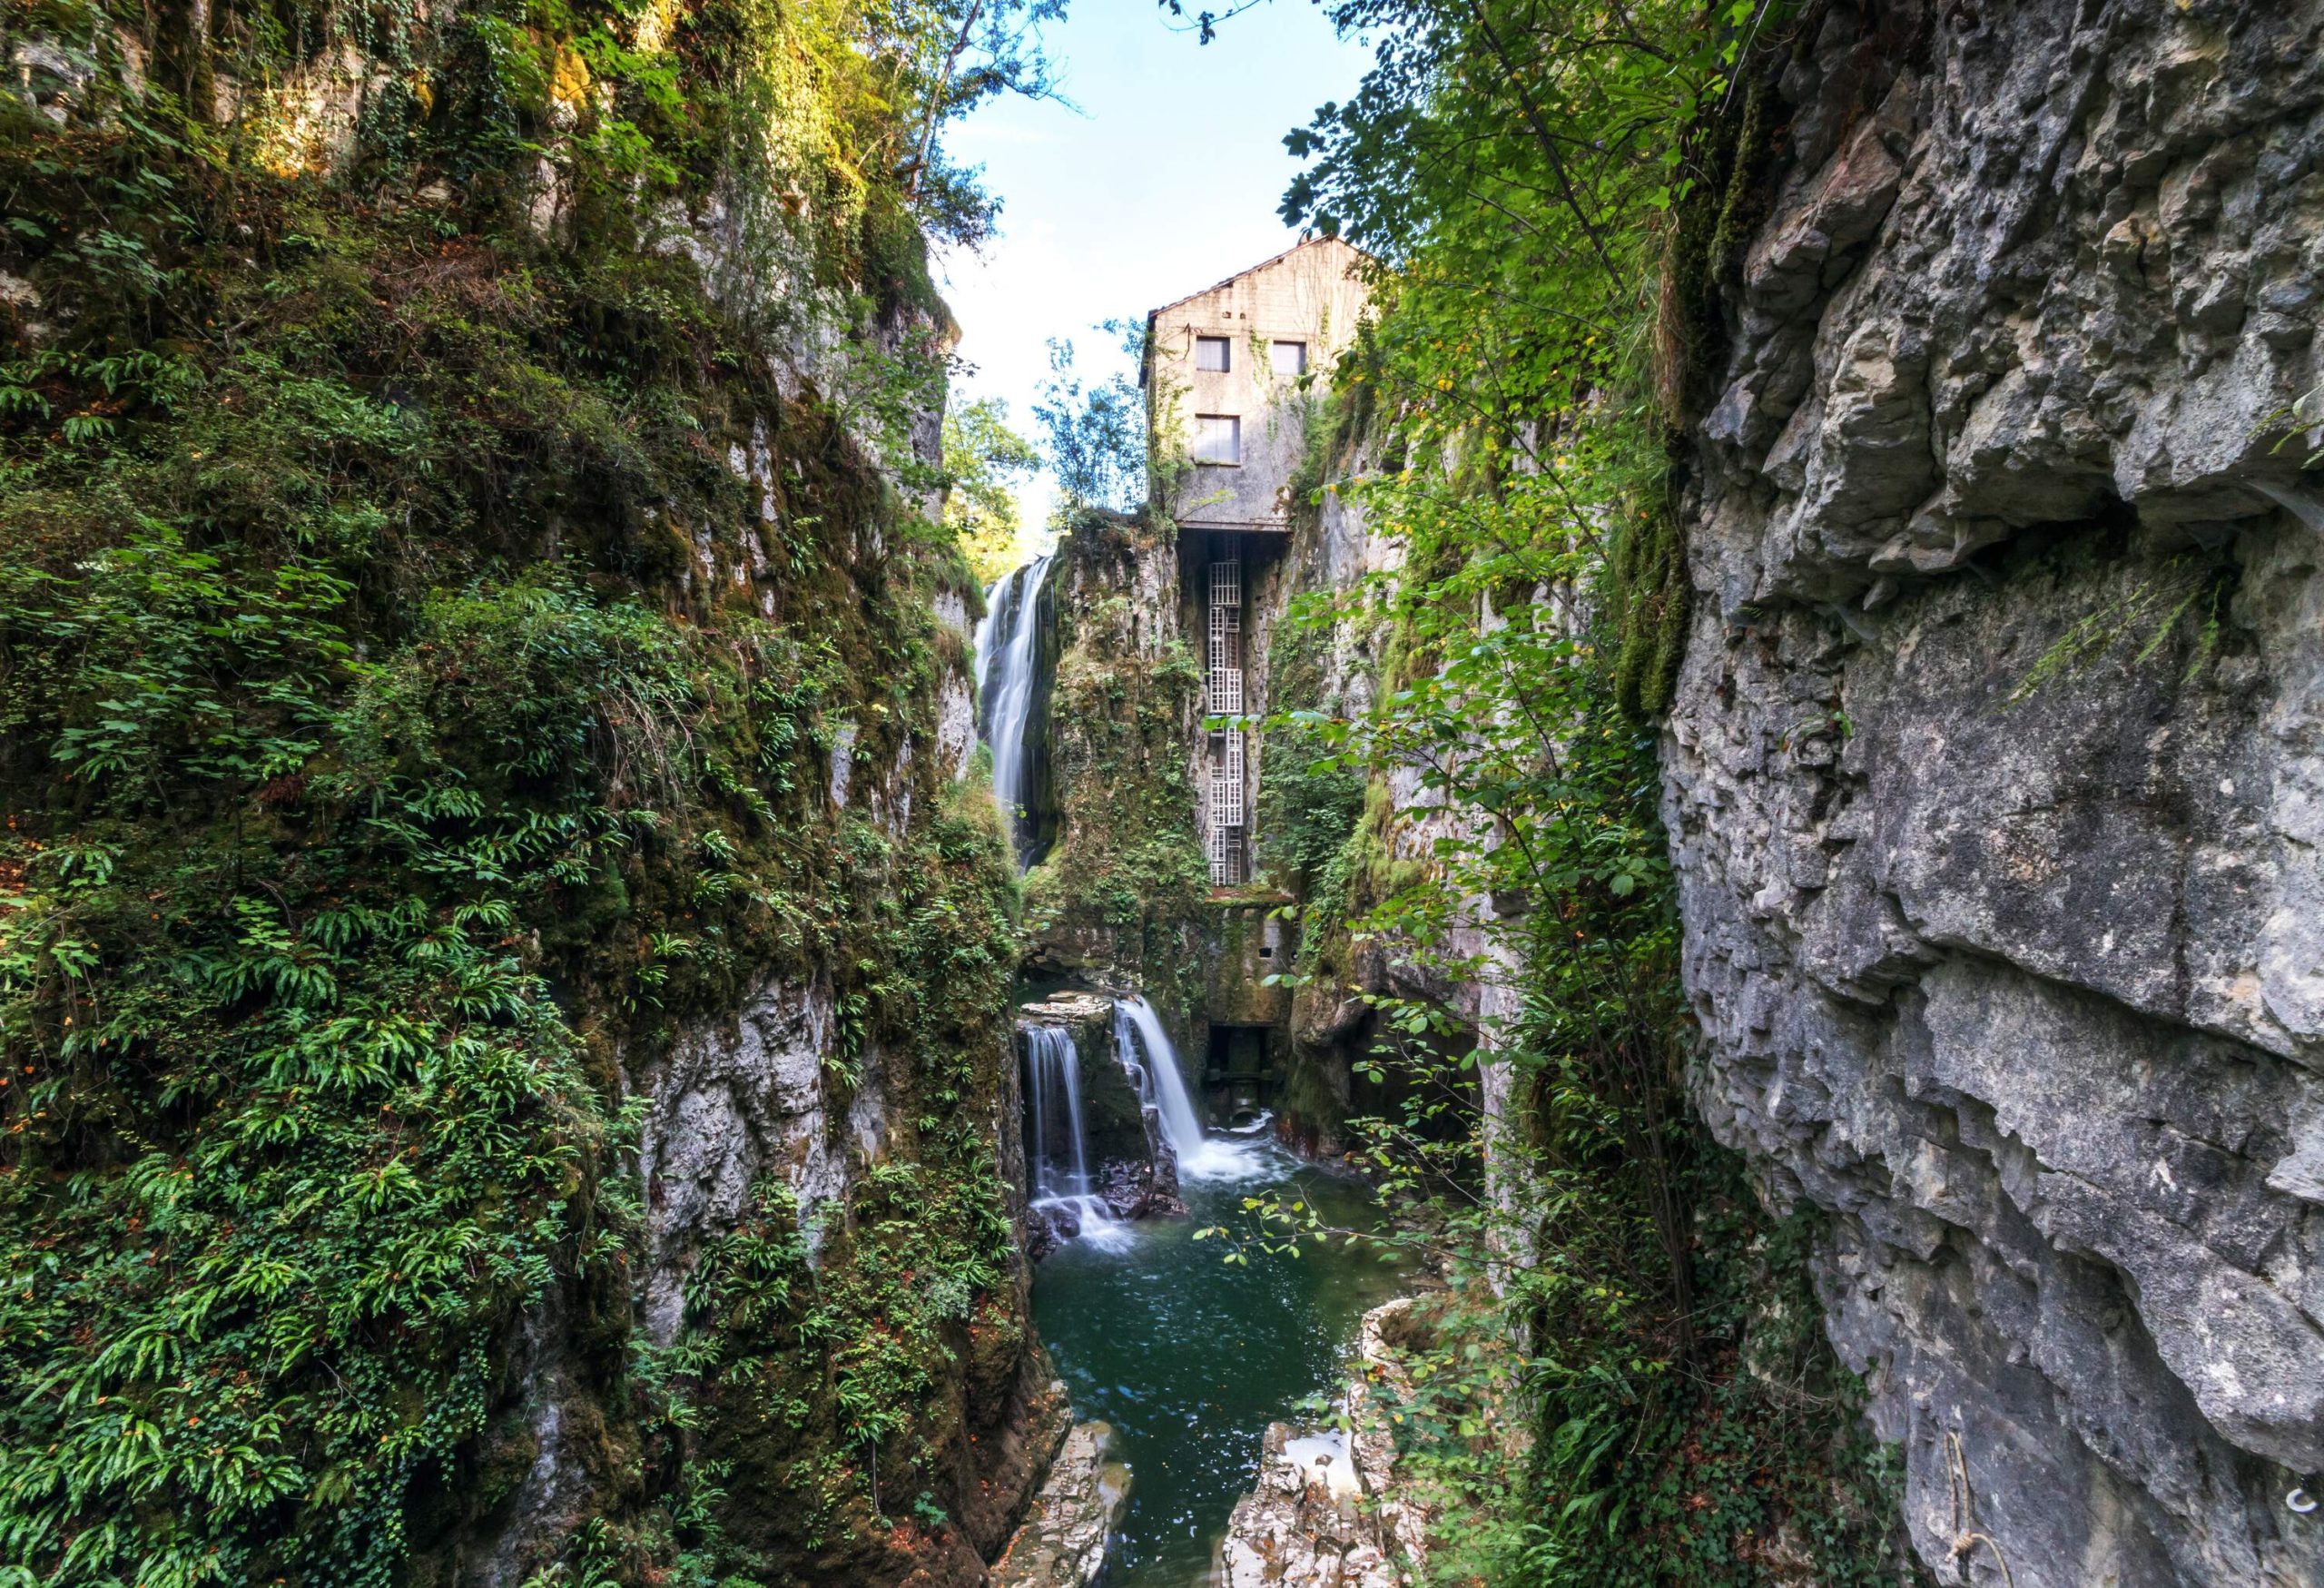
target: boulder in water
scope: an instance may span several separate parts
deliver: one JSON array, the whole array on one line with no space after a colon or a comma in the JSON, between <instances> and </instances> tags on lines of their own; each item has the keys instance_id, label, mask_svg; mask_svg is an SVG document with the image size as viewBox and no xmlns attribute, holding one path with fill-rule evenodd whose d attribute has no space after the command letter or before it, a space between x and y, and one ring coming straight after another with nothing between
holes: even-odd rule
<instances>
[{"instance_id":1,"label":"boulder in water","mask_svg":"<svg viewBox=\"0 0 2324 1588\"><path fill-rule=\"evenodd\" d=\"M1417 1320L1413 1298L1404 1297L1374 1308L1361 1321L1358 1350L1363 1370L1351 1375L1344 1400L1344 1426L1303 1435L1283 1422L1270 1425L1264 1436L1258 1482L1236 1504L1214 1562L1214 1588L1397 1588L1411 1582L1424 1555L1430 1514L1398 1491L1393 1443L1374 1380L1399 1394L1406 1384L1395 1346L1411 1339Z\"/></svg>"}]
</instances>

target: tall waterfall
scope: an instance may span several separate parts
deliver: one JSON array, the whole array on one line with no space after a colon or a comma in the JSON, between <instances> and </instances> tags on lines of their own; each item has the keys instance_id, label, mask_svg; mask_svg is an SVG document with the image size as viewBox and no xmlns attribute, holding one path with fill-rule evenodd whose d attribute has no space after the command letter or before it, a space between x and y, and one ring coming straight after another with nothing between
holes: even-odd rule
<instances>
[{"instance_id":1,"label":"tall waterfall","mask_svg":"<svg viewBox=\"0 0 2324 1588\"><path fill-rule=\"evenodd\" d=\"M1206 1136L1181 1071L1177 1056L1153 1008L1141 997L1131 995L1115 1001L1116 1047L1125 1060L1142 1050L1141 1092L1157 1109L1164 1137L1175 1152L1181 1179L1233 1179L1256 1173L1265 1166L1252 1144Z\"/></svg>"},{"instance_id":2,"label":"tall waterfall","mask_svg":"<svg viewBox=\"0 0 2324 1588\"><path fill-rule=\"evenodd\" d=\"M1084 1236L1095 1236L1117 1222L1109 1206L1094 1190L1088 1167L1086 1133L1079 1089L1079 1054L1069 1031L1051 1026L1030 1024L1023 1026L1026 1037L1026 1088L1031 1127L1028 1149L1028 1175L1034 1206L1064 1205L1072 1208Z\"/></svg>"},{"instance_id":3,"label":"tall waterfall","mask_svg":"<svg viewBox=\"0 0 2324 1588\"><path fill-rule=\"evenodd\" d=\"M1031 862L1034 826L1023 806L1031 791L1028 742L1035 705L1039 597L1054 557L1044 556L998 580L986 596L987 616L977 635L976 666L983 735L991 750L993 794L1007 821L1020 872Z\"/></svg>"}]
</instances>

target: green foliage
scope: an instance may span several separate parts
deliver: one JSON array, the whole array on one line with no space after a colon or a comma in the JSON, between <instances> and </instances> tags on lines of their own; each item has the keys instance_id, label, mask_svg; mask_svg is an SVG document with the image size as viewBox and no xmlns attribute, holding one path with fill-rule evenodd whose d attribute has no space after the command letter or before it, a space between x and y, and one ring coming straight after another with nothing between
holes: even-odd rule
<instances>
[{"instance_id":1,"label":"green foliage","mask_svg":"<svg viewBox=\"0 0 2324 1588\"><path fill-rule=\"evenodd\" d=\"M1259 805L1262 863L1269 875L1285 879L1318 878L1349 848L1364 805L1365 784L1359 771L1331 756L1324 738L1296 719L1268 736L1268 756L1263 770Z\"/></svg>"},{"instance_id":2,"label":"green foliage","mask_svg":"<svg viewBox=\"0 0 2324 1588\"><path fill-rule=\"evenodd\" d=\"M1165 522L1081 508L1067 521L1051 577L1061 588L1119 593L1059 602L1058 651L1049 696L1047 747L1059 801L1055 842L1024 880L1025 923L1038 953L1128 978L1174 1021L1183 1020L1199 994L1203 968L1196 953L1201 904L1210 891L1208 867L1197 838L1186 735L1196 717L1201 672L1183 642L1160 639L1134 600L1141 562L1157 556L1157 541L1173 531Z\"/></svg>"},{"instance_id":3,"label":"green foliage","mask_svg":"<svg viewBox=\"0 0 2324 1588\"><path fill-rule=\"evenodd\" d=\"M1449 1504L1460 1522L1440 1533L1429 1575L1440 1583L1602 1583L1612 1588L1793 1581L1805 1569L1818 1582L1867 1588L1899 1582L1898 1563L1878 1543L1901 1495L1901 1463L1848 1419L1860 1394L1824 1346L1806 1262L1815 1227L1804 1214L1768 1227L1730 1155L1709 1154L1689 1185L1702 1220L1702 1319L1727 1345L1699 1377L1640 1354L1622 1330L1627 1298L1561 1271L1554 1255L1535 1267L1511 1270L1517 1307L1543 1307L1560 1320L1551 1348L1529 1356L1509 1336L1511 1301L1477 1284L1432 1299L1397 1353L1399 1377L1381 1396L1397 1434L1401 1475L1423 1497Z\"/></svg>"},{"instance_id":4,"label":"green foliage","mask_svg":"<svg viewBox=\"0 0 2324 1588\"><path fill-rule=\"evenodd\" d=\"M1401 1238L1451 1267L1460 1303L1420 1359L1422 1390L1399 1427L1411 1474L1447 1505L1435 1579L1518 1583L1753 1583L1777 1569L1780 1538L1811 1537L1824 1581L1868 1583L1894 1578L1886 1530L1896 1502L1889 1464L1853 1425L1857 1393L1817 1334L1802 1231L1774 1224L1689 1110L1681 1080L1687 1020L1677 976L1678 925L1660 828L1653 738L1622 711L1590 607L1508 606L1489 628L1467 617L1519 570L1485 547L1529 546L1524 569L1544 590L1606 577L1532 492L1461 498L1392 484L1365 496L1375 523L1459 538L1471 558L1444 578L1374 591L1387 619L1442 662L1359 717L1287 720L1333 746L1320 764L1367 774L1371 798L1351 837L1307 888L1299 983L1369 1005L1373 1039L1357 1069L1386 1109L1346 1124L1387 1198L1421 1208ZM1497 978L1513 986L1518 1012L1481 1031L1432 989ZM1281 1204L1261 1204L1250 1233L1265 1247L1347 1236ZM1461 818L1417 839L1384 794L1392 770ZM1502 1065L1512 1105L1497 1122L1479 1111L1478 1073ZM1366 949L1396 968L1386 985L1357 976L1343 944Z\"/></svg>"},{"instance_id":5,"label":"green foliage","mask_svg":"<svg viewBox=\"0 0 2324 1588\"><path fill-rule=\"evenodd\" d=\"M1050 755L1058 786L1071 793L1054 848L1027 880L1028 912L1038 927L1062 917L1114 929L1139 929L1150 922L1186 921L1208 886L1208 872L1194 833L1194 795L1182 737L1200 684L1200 672L1182 644L1143 645L1132 597L1118 593L1077 604L1061 631L1049 709ZM1062 560L1097 565L1090 587L1128 590L1128 579L1107 577L1106 568L1123 569L1158 530L1152 522L1084 509L1071 524L1059 553Z\"/></svg>"},{"instance_id":6,"label":"green foliage","mask_svg":"<svg viewBox=\"0 0 2324 1588\"><path fill-rule=\"evenodd\" d=\"M896 898L874 942L893 967L881 985L882 1054L891 1094L915 1100L919 1112L889 1120L893 1150L859 1175L846 1205L801 1213L787 1185L763 1183L745 1218L707 1246L686 1287L687 1334L655 1370L655 1388L671 1428L688 1431L705 1453L695 1477L789 1496L789 1504L732 1516L713 1506L689 1512L685 1491L629 1527L628 1548L643 1562L658 1538L674 1541L694 1571L760 1581L835 1568L842 1581L903 1574L911 1563L870 1567L893 1543L886 1515L899 1510L926 1524L924 1504L906 1500L915 1475L936 1475L980 1409L975 1368L979 1339L1022 1340L1012 1301L1013 1233L1000 1168L980 1110L999 1090L1008 1043L1007 998L1014 969L1009 915L1015 885L987 799L969 789L948 798L923 853L896 879Z\"/></svg>"},{"instance_id":7,"label":"green foliage","mask_svg":"<svg viewBox=\"0 0 2324 1588\"><path fill-rule=\"evenodd\" d=\"M957 1411L937 1392L970 1315L1015 1328L986 1127L999 1080L1014 894L991 821L947 804L932 766L899 770L946 650L928 605L959 559L948 534L915 519L854 438L887 453L942 369L918 228L980 226L981 201L940 163L930 130L983 93L1032 85L1023 29L1055 6L478 5L433 19L367 13L347 35L379 84L332 168L271 94L322 58L321 17L224 7L192 38L176 9L127 20L153 53L141 92L106 12L61 0L32 23L96 69L55 123L15 92L0 96L1 267L31 287L0 329L0 1576L74 1585L425 1581L463 1528L517 1481L493 1443L521 1316L565 1315L601 1397L603 1504L542 1582L693 1582L728 1543L737 1470L786 1493L791 1468L748 1474L749 1450L704 1458L687 1430L726 1431L702 1376L721 1338L633 1350L625 1322L642 1211L623 1071L773 976L825 967L840 1022L834 1093L881 1063L901 1154L944 1186L914 1193L945 1266L894 1354L869 1336L828 1383L822 1339L788 1334L807 1397L868 1405L906 1467ZM815 1307L852 1339L901 1187L826 1213L846 1273L798 1281L795 1224L710 1270L737 1335ZM841 328L828 397L786 399L767 357L794 311ZM896 833L833 804L826 757L847 732L862 786L891 778L917 815ZM665 245L660 219L716 190L736 207L733 253L700 263ZM829 1420L793 1454L839 1468L856 1426ZM750 281L796 281L791 298L748 301Z\"/></svg>"},{"instance_id":8,"label":"green foliage","mask_svg":"<svg viewBox=\"0 0 2324 1588\"><path fill-rule=\"evenodd\" d=\"M1364 87L1292 140L1312 162L1285 212L1346 234L1382 260L1369 322L1334 377L1343 425L1305 484L1338 494L1403 552L1400 568L1316 603L1295 621L1383 662L1363 708L1296 713L1269 724L1278 822L1293 798L1315 799L1326 820L1282 839L1301 858L1303 956L1289 978L1310 1010L1365 1004L1370 1044L1355 1063L1374 1110L1345 1124L1385 1195L1409 1210L1399 1236L1449 1267L1455 1290L1409 1355L1410 1387L1395 1409L1406 1470L1445 1505L1429 1568L1435 1581L1521 1584L1750 1584L1779 1580L1801 1550L1823 1583L1893 1581L1894 1466L1856 1427L1857 1390L1821 1339L1806 1270L1813 1228L1768 1216L1689 1108L1683 1078L1689 1031L1652 731L1639 720L1664 705L1685 636L1685 550L1670 508L1667 343L1699 357L1704 344L1669 319L1672 294L1699 308L1750 226L1751 178L1768 136L1756 80L1787 44L1782 14L1759 8L1347 0L1330 15L1377 49ZM1255 1198L1246 1238L1266 1248L1350 1236L1295 1203ZM1512 1013L1482 1017L1446 990L1497 988ZM1364 782L1364 813L1346 824L1345 777Z\"/></svg>"},{"instance_id":9,"label":"green foliage","mask_svg":"<svg viewBox=\"0 0 2324 1588\"><path fill-rule=\"evenodd\" d=\"M1147 500L1149 467L1148 402L1137 385L1118 371L1090 384L1076 374L1076 356L1071 341L1052 339L1049 345L1051 373L1033 410L1046 439L1047 459L1063 498L1059 511L1068 516L1089 508L1136 513ZM1125 358L1134 366L1143 360L1144 322L1126 320L1108 322L1099 328L1119 340Z\"/></svg>"},{"instance_id":10,"label":"green foliage","mask_svg":"<svg viewBox=\"0 0 2324 1588\"><path fill-rule=\"evenodd\" d=\"M1364 807L1365 781L1360 769L1332 758L1327 741L1315 725L1322 718L1295 713L1267 732L1258 798L1261 865L1285 883L1315 881L1348 847ZM1317 654L1329 631L1323 626L1295 619L1277 627L1270 649L1267 676L1284 698L1311 702L1323 697L1322 672ZM1311 886L1308 896L1324 896Z\"/></svg>"},{"instance_id":11,"label":"green foliage","mask_svg":"<svg viewBox=\"0 0 2324 1588\"><path fill-rule=\"evenodd\" d=\"M968 555L975 582L987 588L1025 560L1020 544L1020 514L1013 481L1039 467L1041 459L1030 442L1008 427L1006 404L997 399L981 399L947 409L942 430L943 464L950 483L944 520Z\"/></svg>"},{"instance_id":12,"label":"green foliage","mask_svg":"<svg viewBox=\"0 0 2324 1588\"><path fill-rule=\"evenodd\" d=\"M394 767L360 726L367 674L329 618L347 592L295 555L261 572L191 553L163 527L142 526L120 549L17 584L0 610L16 657L57 686L24 725L42 729L78 819L16 806L2 862L17 882L0 949L0 1031L11 1060L0 1218L6 1243L0 1321L12 1380L29 1388L6 1414L8 1549L19 1562L78 1581L196 1582L277 1573L385 1583L403 1545L398 1476L448 1455L482 1425L492 1327L566 1274L603 1268L615 1249L582 1213L610 1126L583 1079L579 1046L517 944L527 883L586 851L586 828L489 800L424 747ZM294 1499L312 1520L286 1536L281 1506Z\"/></svg>"}]
</instances>

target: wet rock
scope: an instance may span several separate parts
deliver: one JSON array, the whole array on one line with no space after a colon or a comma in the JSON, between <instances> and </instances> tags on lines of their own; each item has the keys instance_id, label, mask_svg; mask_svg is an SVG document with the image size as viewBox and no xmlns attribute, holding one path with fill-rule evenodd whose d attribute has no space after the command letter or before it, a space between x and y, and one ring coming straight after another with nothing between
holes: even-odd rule
<instances>
[{"instance_id":1,"label":"wet rock","mask_svg":"<svg viewBox=\"0 0 2324 1588\"><path fill-rule=\"evenodd\" d=\"M1390 1588L1410 1580L1393 1560L1393 1543L1364 1504L1365 1490L1344 1439L1334 1445L1320 1435L1298 1436L1289 1425L1275 1422L1265 1430L1258 1484L1236 1504L1216 1560L1213 1577L1220 1588Z\"/></svg>"},{"instance_id":2,"label":"wet rock","mask_svg":"<svg viewBox=\"0 0 2324 1588\"><path fill-rule=\"evenodd\" d=\"M1061 990L1019 1010L1020 1027L1052 1027L1065 1031L1073 1041L1090 1191L1119 1219L1182 1214L1175 1155L1164 1136L1157 1111L1141 1100L1143 1084L1137 1059L1118 1052L1110 996L1089 991ZM1047 1202L1028 1211L1029 1250L1038 1258L1081 1232L1084 1213L1062 1202ZM1061 1134L1049 1144L1051 1162L1071 1149ZM1048 1121L1052 1131L1067 1131L1062 1110Z\"/></svg>"},{"instance_id":3,"label":"wet rock","mask_svg":"<svg viewBox=\"0 0 2324 1588\"><path fill-rule=\"evenodd\" d=\"M1214 1561L1214 1588L1393 1588L1414 1581L1424 1562L1431 1513L1402 1490L1396 1480L1394 1445L1385 1410L1405 1384L1397 1352L1416 1327L1415 1300L1408 1297L1384 1304L1364 1316L1358 1332L1357 1368L1344 1392L1340 1419L1328 1428L1303 1431L1279 1421L1265 1431L1257 1484L1236 1504Z\"/></svg>"},{"instance_id":4,"label":"wet rock","mask_svg":"<svg viewBox=\"0 0 2324 1588\"><path fill-rule=\"evenodd\" d=\"M1024 1246L1028 1258L1037 1262L1080 1233L1080 1223L1078 1213L1068 1203L1047 1203L1028 1206L1024 1215L1026 1233Z\"/></svg>"},{"instance_id":5,"label":"wet rock","mask_svg":"<svg viewBox=\"0 0 2324 1588\"><path fill-rule=\"evenodd\" d=\"M1128 1503L1132 1475L1118 1455L1116 1433L1108 1423L1078 1423L1068 1433L1052 1461L1048 1476L1031 1502L1025 1520L990 1574L989 1588L1088 1588L1098 1581Z\"/></svg>"},{"instance_id":6,"label":"wet rock","mask_svg":"<svg viewBox=\"0 0 2324 1588\"><path fill-rule=\"evenodd\" d=\"M1118 1218L1128 1219L1186 1215L1187 1208L1176 1193L1175 1153L1164 1143L1154 1160L1144 1164L1116 1160L1106 1165L1098 1193Z\"/></svg>"}]
</instances>

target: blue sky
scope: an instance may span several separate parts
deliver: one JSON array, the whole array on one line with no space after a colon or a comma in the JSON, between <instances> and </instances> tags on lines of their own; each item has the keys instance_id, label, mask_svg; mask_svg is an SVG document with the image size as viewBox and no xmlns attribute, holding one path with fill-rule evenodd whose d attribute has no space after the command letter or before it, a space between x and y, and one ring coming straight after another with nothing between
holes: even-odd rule
<instances>
[{"instance_id":1,"label":"blue sky","mask_svg":"<svg viewBox=\"0 0 2324 1588\"><path fill-rule=\"evenodd\" d=\"M1311 0L1275 0L1231 21L1209 46L1172 26L1152 0L1076 0L1066 25L1048 30L1047 47L1071 105L1010 100L989 104L950 131L952 158L982 168L984 185L1001 199L1000 234L978 254L951 253L939 260L939 280L963 329L959 354L977 370L955 387L955 401L989 394L1005 399L1017 429L1032 433L1030 406L1047 372L1047 339L1073 340L1085 379L1121 366L1118 351L1095 323L1145 313L1280 252L1297 240L1275 213L1283 192L1298 168L1280 140L1323 102L1345 99L1359 81L1370 53L1336 38ZM1045 522L1051 493L1045 479L1022 493L1029 528Z\"/></svg>"}]
</instances>

